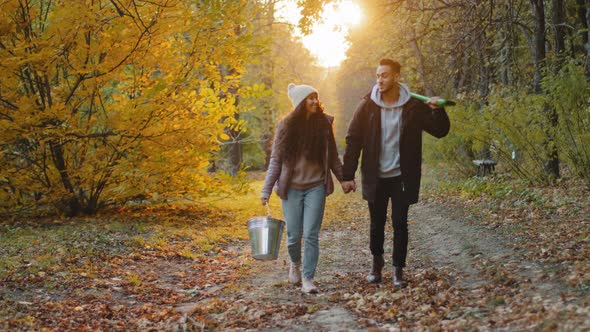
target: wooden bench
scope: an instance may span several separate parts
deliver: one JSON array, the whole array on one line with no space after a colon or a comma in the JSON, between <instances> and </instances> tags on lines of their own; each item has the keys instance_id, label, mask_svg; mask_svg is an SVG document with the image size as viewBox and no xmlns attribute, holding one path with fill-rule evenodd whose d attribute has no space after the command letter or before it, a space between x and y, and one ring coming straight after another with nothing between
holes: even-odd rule
<instances>
[{"instance_id":1,"label":"wooden bench","mask_svg":"<svg viewBox=\"0 0 590 332\"><path fill-rule=\"evenodd\" d=\"M476 176L481 177L485 176L492 173L495 169L496 161L489 159L482 159L478 160L473 160L473 162L476 166L477 167Z\"/></svg>"}]
</instances>

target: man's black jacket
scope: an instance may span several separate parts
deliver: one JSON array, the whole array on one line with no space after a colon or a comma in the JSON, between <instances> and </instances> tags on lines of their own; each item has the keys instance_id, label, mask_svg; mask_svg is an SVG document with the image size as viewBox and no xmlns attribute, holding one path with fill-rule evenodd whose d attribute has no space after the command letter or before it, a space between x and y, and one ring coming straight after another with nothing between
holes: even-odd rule
<instances>
[{"instance_id":1,"label":"man's black jacket","mask_svg":"<svg viewBox=\"0 0 590 332\"><path fill-rule=\"evenodd\" d=\"M400 153L401 173L405 199L408 204L415 204L418 200L421 176L422 152L422 132L425 131L438 138L442 138L448 134L450 127L450 121L444 108L432 109L426 104L414 98L410 98L408 102L404 104L401 118ZM381 147L381 107L371 100L369 93L359 104L350 123L346 139L346 148L343 160L343 177L345 181L353 180L358 166L359 157L362 151L361 169L363 198L370 202L374 201L379 173L379 162Z\"/></svg>"}]
</instances>

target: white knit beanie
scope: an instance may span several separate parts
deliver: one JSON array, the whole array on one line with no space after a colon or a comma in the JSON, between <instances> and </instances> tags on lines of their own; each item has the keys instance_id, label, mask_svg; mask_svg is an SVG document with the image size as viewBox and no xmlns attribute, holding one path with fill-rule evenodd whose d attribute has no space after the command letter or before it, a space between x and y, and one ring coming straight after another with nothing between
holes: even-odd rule
<instances>
[{"instance_id":1,"label":"white knit beanie","mask_svg":"<svg viewBox=\"0 0 590 332\"><path fill-rule=\"evenodd\" d=\"M288 95L295 109L303 100L307 98L310 94L315 93L319 95L316 89L311 86L307 85L297 85L293 83L288 83Z\"/></svg>"}]
</instances>

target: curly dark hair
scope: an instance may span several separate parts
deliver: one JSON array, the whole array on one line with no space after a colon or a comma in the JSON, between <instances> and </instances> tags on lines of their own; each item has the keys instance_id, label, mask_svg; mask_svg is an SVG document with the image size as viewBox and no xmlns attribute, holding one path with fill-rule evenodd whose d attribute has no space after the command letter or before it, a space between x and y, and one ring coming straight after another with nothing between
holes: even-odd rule
<instances>
[{"instance_id":1,"label":"curly dark hair","mask_svg":"<svg viewBox=\"0 0 590 332\"><path fill-rule=\"evenodd\" d=\"M298 158L303 155L310 161L323 165L325 158L325 153L327 145L327 138L332 132L331 124L324 114L324 106L320 104L317 111L308 116L305 105L305 98L295 109L286 116L284 120L284 127L278 141L278 147L283 156L284 160L287 164L294 165Z\"/></svg>"}]
</instances>

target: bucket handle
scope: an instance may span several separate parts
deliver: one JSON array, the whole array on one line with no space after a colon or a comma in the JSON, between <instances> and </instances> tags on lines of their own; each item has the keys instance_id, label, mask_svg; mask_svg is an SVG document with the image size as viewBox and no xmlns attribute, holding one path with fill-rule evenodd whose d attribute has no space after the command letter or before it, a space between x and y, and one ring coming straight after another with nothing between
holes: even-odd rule
<instances>
[{"instance_id":1,"label":"bucket handle","mask_svg":"<svg viewBox=\"0 0 590 332\"><path fill-rule=\"evenodd\" d=\"M268 200L266 205L267 211L267 217L271 218L269 217L271 217L271 212Z\"/></svg>"}]
</instances>

